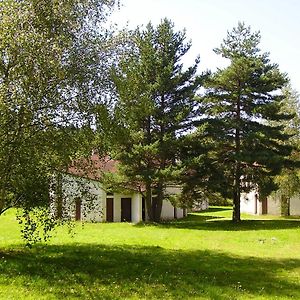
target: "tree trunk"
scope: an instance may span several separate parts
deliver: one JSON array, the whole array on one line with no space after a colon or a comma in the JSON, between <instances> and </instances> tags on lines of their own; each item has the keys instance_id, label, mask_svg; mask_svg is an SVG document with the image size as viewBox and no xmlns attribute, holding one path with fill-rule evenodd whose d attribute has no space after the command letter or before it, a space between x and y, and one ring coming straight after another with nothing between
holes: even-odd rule
<instances>
[{"instance_id":1,"label":"tree trunk","mask_svg":"<svg viewBox=\"0 0 300 300\"><path fill-rule=\"evenodd\" d=\"M233 195L233 208L232 221L235 223L237 223L241 221L240 214L240 190L236 183L235 185Z\"/></svg>"},{"instance_id":2,"label":"tree trunk","mask_svg":"<svg viewBox=\"0 0 300 300\"><path fill-rule=\"evenodd\" d=\"M153 212L154 212L154 221L156 222L160 222L161 220L162 205L163 201L164 194L163 189L163 185L161 179L158 184L157 191L157 196L155 200L155 204Z\"/></svg>"},{"instance_id":3,"label":"tree trunk","mask_svg":"<svg viewBox=\"0 0 300 300\"><path fill-rule=\"evenodd\" d=\"M5 195L5 191L4 188L2 188L0 194L0 216L4 210L5 206L5 197L6 199Z\"/></svg>"},{"instance_id":4,"label":"tree trunk","mask_svg":"<svg viewBox=\"0 0 300 300\"><path fill-rule=\"evenodd\" d=\"M152 193L151 182L149 181L146 182L146 187L145 198L146 208L147 216L149 221L153 221L153 211L152 207L153 203L152 198Z\"/></svg>"},{"instance_id":5,"label":"tree trunk","mask_svg":"<svg viewBox=\"0 0 300 300\"><path fill-rule=\"evenodd\" d=\"M241 184L241 171L240 162L238 161L236 161L235 170L235 175L233 189L233 208L232 221L236 223L240 222L241 221L240 214L240 204Z\"/></svg>"},{"instance_id":6,"label":"tree trunk","mask_svg":"<svg viewBox=\"0 0 300 300\"><path fill-rule=\"evenodd\" d=\"M56 177L56 218L58 219L62 219L63 215L63 192L62 188L63 182L63 177L61 173L58 173Z\"/></svg>"},{"instance_id":7,"label":"tree trunk","mask_svg":"<svg viewBox=\"0 0 300 300\"><path fill-rule=\"evenodd\" d=\"M241 82L239 82L239 91L237 99L236 108L236 119L235 140L235 161L234 174L233 195L233 210L232 221L236 223L237 223L241 221L240 214L240 202L241 180L241 172L240 157L239 157L241 150L241 138L240 133L241 133L240 129L241 123L240 125L241 117Z\"/></svg>"},{"instance_id":8,"label":"tree trunk","mask_svg":"<svg viewBox=\"0 0 300 300\"><path fill-rule=\"evenodd\" d=\"M281 197L281 215L284 216L289 216L290 214L290 199L287 197L283 195Z\"/></svg>"}]
</instances>

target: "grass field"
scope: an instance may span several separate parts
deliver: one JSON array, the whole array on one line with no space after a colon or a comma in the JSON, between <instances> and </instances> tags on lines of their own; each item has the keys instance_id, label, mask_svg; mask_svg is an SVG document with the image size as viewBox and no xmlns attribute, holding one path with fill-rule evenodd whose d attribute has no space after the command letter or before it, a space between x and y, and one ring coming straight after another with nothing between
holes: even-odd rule
<instances>
[{"instance_id":1,"label":"grass field","mask_svg":"<svg viewBox=\"0 0 300 300\"><path fill-rule=\"evenodd\" d=\"M60 228L49 243L35 246L31 249L24 248L19 236L19 229L13 212L9 212L0 217L0 299L7 299L300 299L300 219L265 218L249 217L238 226L233 225L229 220L232 211L227 208L213 208L205 212L192 214L183 220L157 225L116 223L106 224L77 224L75 237L67 235L67 228Z\"/></svg>"}]
</instances>

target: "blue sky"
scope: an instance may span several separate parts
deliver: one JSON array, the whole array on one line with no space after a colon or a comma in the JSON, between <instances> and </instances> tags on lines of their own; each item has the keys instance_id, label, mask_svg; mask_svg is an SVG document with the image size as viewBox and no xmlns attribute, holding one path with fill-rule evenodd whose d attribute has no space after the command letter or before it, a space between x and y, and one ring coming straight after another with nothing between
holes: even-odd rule
<instances>
[{"instance_id":1,"label":"blue sky","mask_svg":"<svg viewBox=\"0 0 300 300\"><path fill-rule=\"evenodd\" d=\"M153 24L158 24L162 18L166 17L172 20L175 24L177 30L186 29L188 39L191 39L193 45L184 62L187 66L192 63L195 57L199 54L201 59L200 66L200 70L204 70L209 69L214 70L218 67L224 66L227 63L221 58L213 53L213 48L218 47L226 36L227 32L237 25L238 21L243 21L246 25L250 25L253 31L260 31L262 36L260 48L265 52L270 52L271 61L279 64L281 71L287 72L291 80L292 87L300 92L300 0L195 0L121 0L121 9L113 14L113 21L122 27L128 24L129 28L134 28L139 25L147 24L150 20Z\"/></svg>"}]
</instances>

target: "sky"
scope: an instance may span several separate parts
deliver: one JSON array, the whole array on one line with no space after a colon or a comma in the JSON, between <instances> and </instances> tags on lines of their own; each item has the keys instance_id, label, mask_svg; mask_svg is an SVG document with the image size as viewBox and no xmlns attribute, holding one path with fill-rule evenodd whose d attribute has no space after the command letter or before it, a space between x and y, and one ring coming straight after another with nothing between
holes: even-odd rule
<instances>
[{"instance_id":1,"label":"sky","mask_svg":"<svg viewBox=\"0 0 300 300\"><path fill-rule=\"evenodd\" d=\"M273 63L277 63L281 71L287 73L291 81L292 87L300 92L300 0L120 0L122 6L112 16L112 21L117 24L120 28L127 25L130 29L138 26L145 25L151 21L153 25L159 24L162 19L166 17L174 22L176 31L186 29L187 39L192 41L192 47L186 55L184 63L187 66L191 65L199 54L201 59L198 71L203 71L208 69L214 71L218 67L220 68L226 66L226 61L214 53L213 49L220 46L228 31L237 26L239 21L244 22L247 26L251 26L252 31L260 31L261 35L261 42L260 47L263 52L270 52L270 58Z\"/></svg>"}]
</instances>

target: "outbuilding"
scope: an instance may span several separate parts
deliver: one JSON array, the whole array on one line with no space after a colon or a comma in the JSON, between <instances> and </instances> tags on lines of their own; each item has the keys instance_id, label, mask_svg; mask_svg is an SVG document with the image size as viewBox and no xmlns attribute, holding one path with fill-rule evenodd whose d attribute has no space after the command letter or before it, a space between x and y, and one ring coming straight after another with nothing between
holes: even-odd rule
<instances>
[{"instance_id":1,"label":"outbuilding","mask_svg":"<svg viewBox=\"0 0 300 300\"><path fill-rule=\"evenodd\" d=\"M133 187L126 189L121 192L109 192L101 180L102 173L116 173L118 162L107 157L101 159L97 154L93 154L88 164L85 159L75 165L71 166L66 173L60 173L55 175L52 193L52 200L51 207L54 214L64 218L86 221L103 222L131 222L136 223L148 220L145 204L145 200L140 192ZM174 206L168 199L163 201L161 217L162 220L167 220L179 218L183 218L187 213L186 209ZM166 188L166 194L174 195L181 192L180 186L170 184Z\"/></svg>"}]
</instances>

